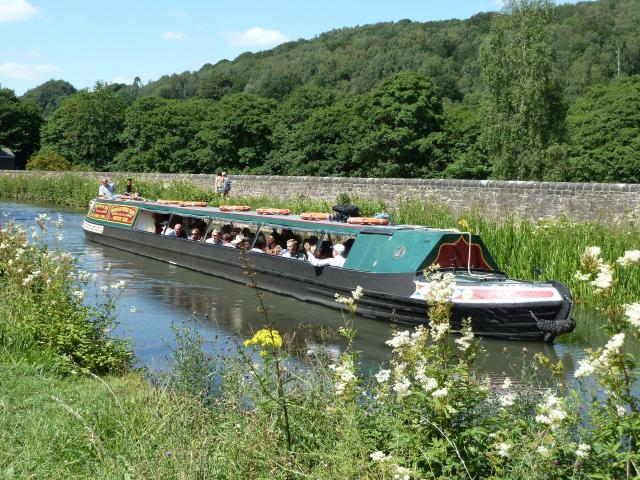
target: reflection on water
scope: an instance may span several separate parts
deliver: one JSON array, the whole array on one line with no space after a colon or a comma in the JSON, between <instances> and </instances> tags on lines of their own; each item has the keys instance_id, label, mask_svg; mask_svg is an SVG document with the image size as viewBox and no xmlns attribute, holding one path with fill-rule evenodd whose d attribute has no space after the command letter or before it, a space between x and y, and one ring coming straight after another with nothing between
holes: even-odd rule
<instances>
[{"instance_id":1,"label":"reflection on water","mask_svg":"<svg viewBox=\"0 0 640 480\"><path fill-rule=\"evenodd\" d=\"M82 268L99 274L99 282L113 282L125 280L126 286L119 303L118 314L120 324L116 331L118 335L130 337L136 354L142 363L152 368L166 367L166 357L174 343L172 325L185 321L192 322L214 350L228 350L230 341L242 341L265 324L264 315L258 312L255 291L249 287L90 242L85 239L81 226L85 212L37 204L0 203L0 210L26 226L31 226L36 215L45 212L52 216L62 212L65 223L62 248L82 258ZM595 347L606 343L606 336L598 334L598 320L591 311L577 311L578 333L553 345L542 343L505 341L487 339L483 341L487 353L483 369L497 379L503 376L519 379L523 363L528 363L538 351L554 362L562 360L569 375L574 371L577 360L584 356L584 346ZM266 292L263 300L269 307L268 314L280 330L286 333L300 353L312 353L324 348L336 356L346 344L336 333L337 328L344 323L339 311ZM390 349L384 342L391 336L392 327L388 322L358 317L354 325L358 332L355 348L362 352L363 363L371 367L389 360ZM107 280L104 265L113 264ZM538 373L542 382L545 374Z\"/></svg>"}]
</instances>

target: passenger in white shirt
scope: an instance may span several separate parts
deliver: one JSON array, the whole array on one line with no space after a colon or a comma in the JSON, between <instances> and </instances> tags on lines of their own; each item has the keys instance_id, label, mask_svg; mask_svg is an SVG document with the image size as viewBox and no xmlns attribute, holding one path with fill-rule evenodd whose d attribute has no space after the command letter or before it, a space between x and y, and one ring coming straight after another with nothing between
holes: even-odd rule
<instances>
[{"instance_id":1,"label":"passenger in white shirt","mask_svg":"<svg viewBox=\"0 0 640 480\"><path fill-rule=\"evenodd\" d=\"M102 178L101 183L99 187L99 190L98 195L101 196L112 197L114 188L113 184L110 184L108 178L104 177L106 178Z\"/></svg>"},{"instance_id":2,"label":"passenger in white shirt","mask_svg":"<svg viewBox=\"0 0 640 480\"><path fill-rule=\"evenodd\" d=\"M338 243L333 246L333 258L323 259L318 259L314 257L311 253L311 246L307 244L307 249L309 262L316 266L328 266L343 267L346 260L344 256L345 248L343 244Z\"/></svg>"}]
</instances>

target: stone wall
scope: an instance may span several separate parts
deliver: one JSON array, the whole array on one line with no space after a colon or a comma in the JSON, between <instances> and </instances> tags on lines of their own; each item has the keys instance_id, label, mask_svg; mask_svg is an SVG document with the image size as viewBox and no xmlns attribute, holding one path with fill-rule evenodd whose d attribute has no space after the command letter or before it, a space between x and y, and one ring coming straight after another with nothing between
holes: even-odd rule
<instances>
[{"instance_id":1,"label":"stone wall","mask_svg":"<svg viewBox=\"0 0 640 480\"><path fill-rule=\"evenodd\" d=\"M640 184L612 184L500 181L397 179L371 178L293 177L235 175L231 176L234 195L285 198L305 197L333 202L340 193L348 193L352 198L381 199L391 208L407 200L431 200L439 202L456 212L478 210L488 217L498 219L507 215L515 215L530 219L566 217L576 221L587 220L609 221L631 215L640 218ZM141 180L174 181L188 181L206 189L213 189L214 175L118 173L107 174L90 172L80 174L96 179L97 186L99 176L106 175L119 180L128 177ZM41 176L41 172L6 172L5 174Z\"/></svg>"}]
</instances>

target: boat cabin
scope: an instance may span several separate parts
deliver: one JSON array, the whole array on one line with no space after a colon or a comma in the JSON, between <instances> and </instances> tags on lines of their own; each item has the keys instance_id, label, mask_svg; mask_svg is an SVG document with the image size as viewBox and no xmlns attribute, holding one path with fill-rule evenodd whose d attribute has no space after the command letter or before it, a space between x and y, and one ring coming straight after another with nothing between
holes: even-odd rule
<instances>
[{"instance_id":1,"label":"boat cabin","mask_svg":"<svg viewBox=\"0 0 640 480\"><path fill-rule=\"evenodd\" d=\"M479 237L452 229L439 229L410 225L356 225L328 220L304 220L298 215L260 215L256 211L238 212L226 212L214 207L183 207L152 202L97 199L87 215L90 222L146 233L150 235L162 235L168 228L172 229L179 223L188 236L196 228L202 234L198 241L212 248L220 247L210 239L216 234L234 233L242 237L243 243L235 246L261 254L254 247L263 247L269 234L281 239L296 239L301 252L306 241L314 247L312 252L321 259L331 255L330 245L341 242L345 247L346 261L343 268L362 272L381 273L396 273L419 272L433 264L438 264L442 269L498 272L498 267Z\"/></svg>"}]
</instances>

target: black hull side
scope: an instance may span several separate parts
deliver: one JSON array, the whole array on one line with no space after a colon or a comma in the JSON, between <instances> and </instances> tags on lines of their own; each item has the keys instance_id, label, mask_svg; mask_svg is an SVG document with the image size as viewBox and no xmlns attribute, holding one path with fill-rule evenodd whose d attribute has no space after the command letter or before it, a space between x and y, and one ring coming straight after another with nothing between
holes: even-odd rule
<instances>
[{"instance_id":1,"label":"black hull side","mask_svg":"<svg viewBox=\"0 0 640 480\"><path fill-rule=\"evenodd\" d=\"M255 253L242 252L234 249L210 245L148 233L104 226L103 233L96 233L84 230L89 239L98 243L236 282L246 284L248 280L246 272L249 264L261 289L334 308L341 308L335 301L336 292L347 297L359 284L366 293L358 304L358 311L361 315L390 321L393 315L399 324L413 325L428 324L427 304L422 300L410 298L414 291L414 274L375 274L331 267L314 267L310 263ZM562 302L527 304L454 304L451 323L453 328L460 328L463 320L470 317L475 335L505 339L535 341L552 341L555 336L541 330L538 326L537 319L556 319L563 306Z\"/></svg>"}]
</instances>

